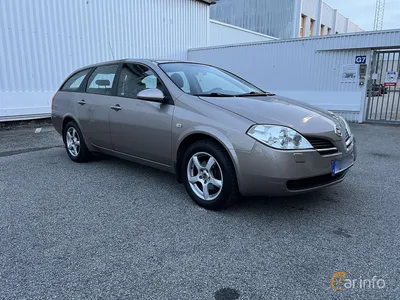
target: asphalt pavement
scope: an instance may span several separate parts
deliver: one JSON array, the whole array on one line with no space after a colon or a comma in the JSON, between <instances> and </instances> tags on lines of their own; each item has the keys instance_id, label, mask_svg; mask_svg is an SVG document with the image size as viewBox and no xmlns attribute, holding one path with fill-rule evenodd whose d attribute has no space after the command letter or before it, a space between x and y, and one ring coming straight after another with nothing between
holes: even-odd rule
<instances>
[{"instance_id":1,"label":"asphalt pavement","mask_svg":"<svg viewBox=\"0 0 400 300\"><path fill-rule=\"evenodd\" d=\"M248 198L228 210L217 212L208 211L195 205L186 194L183 186L176 182L173 175L114 158L101 157L84 164L76 164L69 160L59 135L49 126L0 130L0 299L270 299L400 299L400 126L352 125L358 144L358 160L343 183L313 193L287 198ZM335 291L331 284L333 273L347 272L343 280L374 280L374 286L348 287ZM338 284L336 276L333 287L344 286Z\"/></svg>"}]
</instances>

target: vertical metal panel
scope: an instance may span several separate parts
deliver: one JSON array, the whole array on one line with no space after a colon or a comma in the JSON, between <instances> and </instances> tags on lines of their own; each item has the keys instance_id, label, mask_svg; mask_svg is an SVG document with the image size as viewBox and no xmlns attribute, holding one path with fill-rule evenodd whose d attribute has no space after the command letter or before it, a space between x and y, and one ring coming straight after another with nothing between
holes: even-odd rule
<instances>
[{"instance_id":1,"label":"vertical metal panel","mask_svg":"<svg viewBox=\"0 0 400 300\"><path fill-rule=\"evenodd\" d=\"M343 64L354 64L356 55L366 55L369 62L371 52L367 47L400 47L400 30L391 31L330 36L322 38L308 38L260 43L251 43L242 45L219 47L211 47L207 49L194 49L189 51L189 59L200 61L216 65L238 74L264 89L272 92L303 101L329 110L353 112L345 117L355 118L357 114L363 111L366 93L366 85L359 85L358 79L353 83L342 83L341 77ZM351 48L359 48L365 47L364 51Z\"/></svg>"},{"instance_id":2,"label":"vertical metal panel","mask_svg":"<svg viewBox=\"0 0 400 300\"><path fill-rule=\"evenodd\" d=\"M375 51L373 57L371 64L371 79L369 82L367 95L366 120L374 122L388 122L400 124L400 78L395 84L386 84L386 76L387 72L398 72L400 67L400 50L388 50L386 51ZM372 74L376 74L375 80Z\"/></svg>"},{"instance_id":3,"label":"vertical metal panel","mask_svg":"<svg viewBox=\"0 0 400 300\"><path fill-rule=\"evenodd\" d=\"M0 5L0 66L0 116L4 115L49 112L49 104L51 100L48 93L42 95L34 93L47 92L54 93L65 77L78 67L103 61L122 58L153 58L186 59L187 48L207 46L208 37L209 8L206 4L192 0L70 0L66 1L40 0L31 1L23 0L1 0ZM34 94L21 94L29 92Z\"/></svg>"},{"instance_id":4,"label":"vertical metal panel","mask_svg":"<svg viewBox=\"0 0 400 300\"><path fill-rule=\"evenodd\" d=\"M217 21L213 20L210 20L210 46L223 45L262 41L276 40L276 38L265 35L238 27Z\"/></svg>"},{"instance_id":5,"label":"vertical metal panel","mask_svg":"<svg viewBox=\"0 0 400 300\"><path fill-rule=\"evenodd\" d=\"M237 0L216 0L216 4L211 6L210 11L210 17L215 20L241 27L250 30L262 33L268 35L280 38L289 38L293 36L294 20L295 1L293 0Z\"/></svg>"}]
</instances>

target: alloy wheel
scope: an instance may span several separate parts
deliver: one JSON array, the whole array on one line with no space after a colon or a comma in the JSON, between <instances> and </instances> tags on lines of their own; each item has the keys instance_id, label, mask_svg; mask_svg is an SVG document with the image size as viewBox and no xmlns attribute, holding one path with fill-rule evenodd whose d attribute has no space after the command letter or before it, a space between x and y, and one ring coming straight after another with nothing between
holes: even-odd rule
<instances>
[{"instance_id":1,"label":"alloy wheel","mask_svg":"<svg viewBox=\"0 0 400 300\"><path fill-rule=\"evenodd\" d=\"M204 200L209 201L213 200L218 197L222 190L223 184L223 174L220 166L217 161L213 156L208 153L204 152L198 152L193 155L190 159L187 166L187 178L190 186L193 192L200 198Z\"/></svg>"},{"instance_id":2,"label":"alloy wheel","mask_svg":"<svg viewBox=\"0 0 400 300\"><path fill-rule=\"evenodd\" d=\"M74 157L78 156L80 151L80 140L79 135L77 131L74 127L69 127L67 131L66 138L67 148L70 154Z\"/></svg>"}]
</instances>

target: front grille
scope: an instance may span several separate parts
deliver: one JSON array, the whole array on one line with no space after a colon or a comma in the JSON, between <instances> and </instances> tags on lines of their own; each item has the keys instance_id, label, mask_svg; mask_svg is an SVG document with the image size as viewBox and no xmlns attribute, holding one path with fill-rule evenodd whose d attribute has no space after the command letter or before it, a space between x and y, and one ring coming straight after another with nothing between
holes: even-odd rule
<instances>
[{"instance_id":1,"label":"front grille","mask_svg":"<svg viewBox=\"0 0 400 300\"><path fill-rule=\"evenodd\" d=\"M338 152L338 150L333 144L333 143L328 140L319 138L311 137L306 137L306 138L315 149L322 155L329 155L334 154Z\"/></svg>"},{"instance_id":2,"label":"front grille","mask_svg":"<svg viewBox=\"0 0 400 300\"><path fill-rule=\"evenodd\" d=\"M346 147L348 151L351 147L353 143L353 138L351 138L350 136L346 138Z\"/></svg>"},{"instance_id":3,"label":"front grille","mask_svg":"<svg viewBox=\"0 0 400 300\"><path fill-rule=\"evenodd\" d=\"M347 129L345 129L345 139L346 141L350 138L349 131L348 133Z\"/></svg>"},{"instance_id":4,"label":"front grille","mask_svg":"<svg viewBox=\"0 0 400 300\"><path fill-rule=\"evenodd\" d=\"M344 177L347 171L344 171L340 173L333 176L330 174L313 177L302 179L295 180L291 180L287 181L286 185L289 190L301 190L313 188L321 186L332 183L338 181Z\"/></svg>"}]
</instances>

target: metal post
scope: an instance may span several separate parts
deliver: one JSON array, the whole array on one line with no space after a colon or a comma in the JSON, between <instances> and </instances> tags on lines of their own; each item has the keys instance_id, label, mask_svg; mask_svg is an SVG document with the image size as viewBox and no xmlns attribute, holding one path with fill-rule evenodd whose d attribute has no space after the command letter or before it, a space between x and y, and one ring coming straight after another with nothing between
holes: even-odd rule
<instances>
[{"instance_id":1,"label":"metal post","mask_svg":"<svg viewBox=\"0 0 400 300\"><path fill-rule=\"evenodd\" d=\"M319 36L321 26L322 18L322 12L323 0L318 0L317 12L316 16L316 20L314 29L313 36Z\"/></svg>"}]
</instances>

